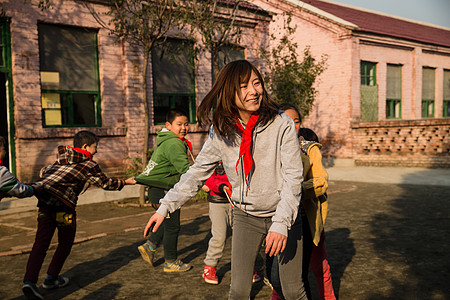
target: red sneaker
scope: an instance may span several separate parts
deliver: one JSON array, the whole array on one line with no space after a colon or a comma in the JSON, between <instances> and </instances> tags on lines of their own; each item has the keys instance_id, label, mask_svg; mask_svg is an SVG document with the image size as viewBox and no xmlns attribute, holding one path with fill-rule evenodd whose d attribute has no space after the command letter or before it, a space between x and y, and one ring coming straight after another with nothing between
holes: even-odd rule
<instances>
[{"instance_id":1,"label":"red sneaker","mask_svg":"<svg viewBox=\"0 0 450 300\"><path fill-rule=\"evenodd\" d=\"M218 278L216 274L216 267L212 267L207 265L205 265L202 277L206 283L213 284L218 284Z\"/></svg>"},{"instance_id":2,"label":"red sneaker","mask_svg":"<svg viewBox=\"0 0 450 300\"><path fill-rule=\"evenodd\" d=\"M261 281L261 277L258 275L256 270L254 270L252 281L254 283Z\"/></svg>"}]
</instances>

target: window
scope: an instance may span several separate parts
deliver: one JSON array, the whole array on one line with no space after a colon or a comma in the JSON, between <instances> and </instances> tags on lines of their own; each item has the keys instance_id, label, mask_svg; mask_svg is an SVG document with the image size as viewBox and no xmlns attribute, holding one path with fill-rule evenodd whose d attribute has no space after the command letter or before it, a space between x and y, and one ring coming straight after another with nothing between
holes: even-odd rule
<instances>
[{"instance_id":1,"label":"window","mask_svg":"<svg viewBox=\"0 0 450 300\"><path fill-rule=\"evenodd\" d=\"M372 86L376 85L376 63L369 62L365 61L361 61L360 69L361 75L361 85L365 85Z\"/></svg>"},{"instance_id":2,"label":"window","mask_svg":"<svg viewBox=\"0 0 450 300\"><path fill-rule=\"evenodd\" d=\"M444 70L444 74L443 75L444 79L443 92L443 109L444 107L443 116L446 117L450 117L450 70Z\"/></svg>"},{"instance_id":3,"label":"window","mask_svg":"<svg viewBox=\"0 0 450 300\"><path fill-rule=\"evenodd\" d=\"M402 77L401 79L402 65L395 65L387 64L386 96L386 118L397 119L401 118L401 107L402 85Z\"/></svg>"},{"instance_id":4,"label":"window","mask_svg":"<svg viewBox=\"0 0 450 300\"><path fill-rule=\"evenodd\" d=\"M218 73L227 63L238 60L245 59L244 49L242 47L238 46L229 45L225 45L220 48L220 49L218 53L218 68L219 69L215 70L214 74L218 74ZM214 65L214 68L216 68L216 65Z\"/></svg>"},{"instance_id":5,"label":"window","mask_svg":"<svg viewBox=\"0 0 450 300\"><path fill-rule=\"evenodd\" d=\"M196 108L195 103L195 88L193 48L192 44L185 41L174 39L168 39L165 43L164 47L159 46L152 49L152 66L153 76L154 98L153 104L154 112L154 124L164 124L166 115L169 110L176 107L183 109L189 115L190 123L195 123L196 119L195 112Z\"/></svg>"},{"instance_id":6,"label":"window","mask_svg":"<svg viewBox=\"0 0 450 300\"><path fill-rule=\"evenodd\" d=\"M100 112L100 101L97 47L97 35L96 31L84 28L52 25L46 24L38 24L39 36L40 74L43 127L101 126Z\"/></svg>"},{"instance_id":7,"label":"window","mask_svg":"<svg viewBox=\"0 0 450 300\"><path fill-rule=\"evenodd\" d=\"M378 121L378 88L376 78L376 63L364 61L361 61L360 67L361 75L360 73L361 79L360 93L361 105L361 120L364 122L373 122Z\"/></svg>"},{"instance_id":8,"label":"window","mask_svg":"<svg viewBox=\"0 0 450 300\"><path fill-rule=\"evenodd\" d=\"M422 77L422 118L430 118L434 117L434 106L435 84L435 69L433 68L424 67Z\"/></svg>"}]
</instances>

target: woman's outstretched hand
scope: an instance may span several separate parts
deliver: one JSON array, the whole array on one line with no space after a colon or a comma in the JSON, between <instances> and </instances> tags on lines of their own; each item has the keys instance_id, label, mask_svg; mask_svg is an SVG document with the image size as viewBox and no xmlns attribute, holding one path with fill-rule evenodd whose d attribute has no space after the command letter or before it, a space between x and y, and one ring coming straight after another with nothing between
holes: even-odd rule
<instances>
[{"instance_id":1,"label":"woman's outstretched hand","mask_svg":"<svg viewBox=\"0 0 450 300\"><path fill-rule=\"evenodd\" d=\"M279 233L269 231L266 237L266 246L265 253L269 255L270 256L275 256L284 251L287 241L287 237Z\"/></svg>"},{"instance_id":2,"label":"woman's outstretched hand","mask_svg":"<svg viewBox=\"0 0 450 300\"><path fill-rule=\"evenodd\" d=\"M150 232L156 232L159 227L164 220L164 216L161 215L157 213L154 213L150 218L144 230L144 238L146 238Z\"/></svg>"}]
</instances>

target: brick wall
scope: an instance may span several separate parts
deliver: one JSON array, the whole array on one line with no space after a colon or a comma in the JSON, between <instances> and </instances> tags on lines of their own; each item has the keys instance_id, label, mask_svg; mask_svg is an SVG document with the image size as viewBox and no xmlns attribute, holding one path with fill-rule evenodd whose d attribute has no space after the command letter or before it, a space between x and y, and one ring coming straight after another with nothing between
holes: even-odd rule
<instances>
[{"instance_id":1,"label":"brick wall","mask_svg":"<svg viewBox=\"0 0 450 300\"><path fill-rule=\"evenodd\" d=\"M352 129L354 157L356 165L388 166L427 167L439 167L446 168L450 167L450 119L432 119L428 120L391 121L377 122L352 122Z\"/></svg>"}]
</instances>

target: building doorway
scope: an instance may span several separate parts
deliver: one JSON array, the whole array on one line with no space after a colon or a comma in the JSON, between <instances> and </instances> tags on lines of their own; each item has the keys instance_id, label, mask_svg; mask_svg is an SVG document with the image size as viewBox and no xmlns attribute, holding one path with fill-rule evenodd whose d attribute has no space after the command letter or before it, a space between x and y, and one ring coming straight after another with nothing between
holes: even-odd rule
<instances>
[{"instance_id":1,"label":"building doorway","mask_svg":"<svg viewBox=\"0 0 450 300\"><path fill-rule=\"evenodd\" d=\"M6 157L2 161L3 165L10 169L10 160L11 154L10 156L9 137L8 110L7 85L7 77L5 73L0 73L0 135L4 138L7 143L5 147L6 153Z\"/></svg>"},{"instance_id":2,"label":"building doorway","mask_svg":"<svg viewBox=\"0 0 450 300\"><path fill-rule=\"evenodd\" d=\"M6 140L6 156L2 161L3 165L9 168L9 169L15 175L15 154L13 108L12 77L10 33L10 24L8 19L0 18L0 135Z\"/></svg>"}]
</instances>

